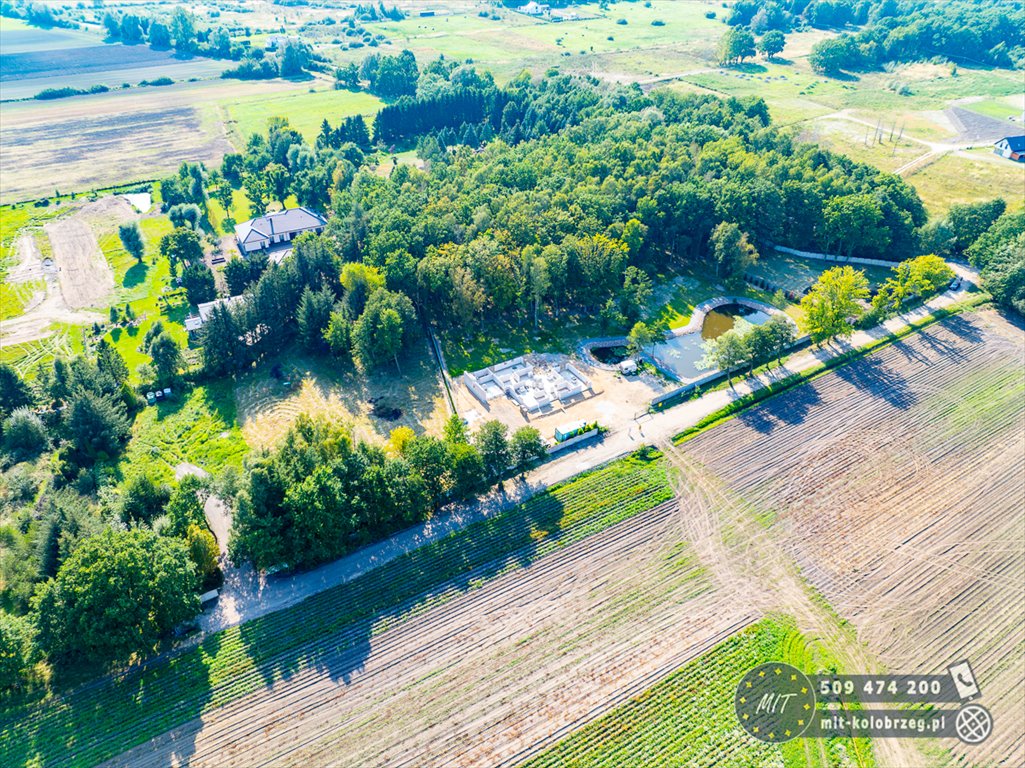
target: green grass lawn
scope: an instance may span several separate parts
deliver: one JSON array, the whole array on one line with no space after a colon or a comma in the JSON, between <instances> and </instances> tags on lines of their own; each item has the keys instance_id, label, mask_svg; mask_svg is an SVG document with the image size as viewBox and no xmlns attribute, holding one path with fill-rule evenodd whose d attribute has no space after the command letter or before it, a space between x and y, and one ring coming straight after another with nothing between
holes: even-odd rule
<instances>
[{"instance_id":1,"label":"green grass lawn","mask_svg":"<svg viewBox=\"0 0 1025 768\"><path fill-rule=\"evenodd\" d=\"M584 339L602 336L626 335L627 330L604 327L599 317L589 313L542 317L538 330L526 321L519 325L487 325L470 328L461 326L438 334L449 374L455 376L467 371L477 370L526 353L572 353ZM685 267L675 274L656 277L654 296L643 319L647 323L660 322L673 329L687 325L696 304L724 295L742 296L770 303L772 295L746 284L728 287L690 267ZM785 310L796 319L797 305L792 305Z\"/></svg>"},{"instance_id":2,"label":"green grass lawn","mask_svg":"<svg viewBox=\"0 0 1025 768\"><path fill-rule=\"evenodd\" d=\"M230 234L234 229L225 222L229 218L236 223L249 220L253 216L251 202L243 188L233 189L231 211L226 213L222 205L212 197L208 198L207 207L208 220L214 232L222 235Z\"/></svg>"},{"instance_id":3,"label":"green grass lawn","mask_svg":"<svg viewBox=\"0 0 1025 768\"><path fill-rule=\"evenodd\" d=\"M1009 120L1011 116L1020 118L1023 110L1023 101L1020 94L1015 96L1009 96L993 99L986 99L982 101L967 103L962 106L974 112L1001 120ZM1008 132L1013 133L1021 128L1009 121Z\"/></svg>"},{"instance_id":4,"label":"green grass lawn","mask_svg":"<svg viewBox=\"0 0 1025 768\"><path fill-rule=\"evenodd\" d=\"M903 165L929 152L929 147L919 142L900 136L900 126L893 127L892 123L886 126L881 143L876 141L874 129L857 122L837 118L816 120L805 123L800 135L800 139L812 142L839 154L843 154L859 162L863 162L889 172L893 172Z\"/></svg>"},{"instance_id":5,"label":"green grass lawn","mask_svg":"<svg viewBox=\"0 0 1025 768\"><path fill-rule=\"evenodd\" d=\"M944 109L952 100L971 96L1005 97L1021 92L1020 74L1010 70L990 69L961 69L954 77L947 66L921 64L901 67L892 72L872 72L859 75L857 80L844 80L825 77L813 73L803 59L787 65L759 60L735 67L721 68L714 72L694 74L684 78L685 82L731 96L759 96L765 99L776 122L787 123L814 117L848 108L869 121L881 119L888 124L895 119L900 123L911 113ZM934 122L927 136L926 125L908 125L908 132L925 139L949 137L949 132ZM903 96L889 87L896 83L906 83L911 92Z\"/></svg>"},{"instance_id":6,"label":"green grass lawn","mask_svg":"<svg viewBox=\"0 0 1025 768\"><path fill-rule=\"evenodd\" d=\"M647 458L629 457L576 477L499 516L476 523L437 542L412 551L357 578L309 598L299 604L209 636L165 662L124 675L105 678L96 685L54 698L16 702L8 698L0 707L0 765L48 764L59 758L69 766L91 766L212 709L236 700L273 682L314 667L329 647L332 653L362 640L353 628L368 620L370 637L563 548L672 498L664 464L656 454Z\"/></svg>"},{"instance_id":7,"label":"green grass lawn","mask_svg":"<svg viewBox=\"0 0 1025 768\"><path fill-rule=\"evenodd\" d=\"M802 292L816 282L823 272L837 265L829 262L803 258L776 251L770 253L762 254L758 261L749 271L755 276L760 277L782 287L785 290ZM861 265L853 265L858 269L865 272L871 286L877 286L892 275L891 268Z\"/></svg>"},{"instance_id":8,"label":"green grass lawn","mask_svg":"<svg viewBox=\"0 0 1025 768\"><path fill-rule=\"evenodd\" d=\"M706 3L675 0L653 0L647 5L640 3L620 3L603 10L596 4L570 6L569 11L593 18L553 23L536 24L517 31L530 39L573 52L584 51L598 53L699 42L703 48L711 48L724 30L720 20L704 18L709 7ZM654 20L664 22L662 26L653 25Z\"/></svg>"},{"instance_id":9,"label":"green grass lawn","mask_svg":"<svg viewBox=\"0 0 1025 768\"><path fill-rule=\"evenodd\" d=\"M83 327L61 323L56 323L51 326L52 334L43 339L16 345L0 346L0 361L14 366L20 374L28 378L34 378L39 367L49 363L57 357L69 357L84 352Z\"/></svg>"},{"instance_id":10,"label":"green grass lawn","mask_svg":"<svg viewBox=\"0 0 1025 768\"><path fill-rule=\"evenodd\" d=\"M119 465L119 472L126 479L143 472L161 480L173 480L174 468L179 463L190 462L214 474L227 466L239 467L248 449L236 420L235 400L232 381L225 380L195 387L189 391L177 395L171 400L147 407L135 418L131 440Z\"/></svg>"},{"instance_id":11,"label":"green grass lawn","mask_svg":"<svg viewBox=\"0 0 1025 768\"><path fill-rule=\"evenodd\" d=\"M182 344L187 343L187 336L181 323L187 310L181 307L163 314L159 302L161 293L170 280L170 264L159 255L159 242L161 237L171 231L172 225L165 215L152 215L139 220L146 246L143 260L139 263L123 249L116 230L100 234L98 238L101 249L114 271L116 288L111 304L123 311L126 304L130 304L134 315L141 320L136 327L112 327L102 336L119 351L128 366L131 383L138 383L137 366L150 362L150 357L138 349L148 329L158 320L162 320L168 332Z\"/></svg>"},{"instance_id":12,"label":"green grass lawn","mask_svg":"<svg viewBox=\"0 0 1025 768\"><path fill-rule=\"evenodd\" d=\"M1025 203L1025 164L1017 163L998 157L987 147L967 151L967 157L961 154L947 154L932 163L914 171L908 178L919 193L931 216L944 215L954 203L972 202L1002 196L1011 210L1021 209Z\"/></svg>"},{"instance_id":13,"label":"green grass lawn","mask_svg":"<svg viewBox=\"0 0 1025 768\"><path fill-rule=\"evenodd\" d=\"M401 21L369 24L371 31L384 34L394 47L410 48L420 58L435 58L440 55L459 61L471 60L491 70L498 82L505 82L526 68L537 72L556 64L587 70L645 72L653 66L664 67L666 56L673 60L674 72L705 65L723 28L721 22L704 18L709 6L696 0L653 0L649 3L619 3L604 11L595 3L566 8L582 18L555 23L498 7L489 10L500 15L499 20L479 16L476 12L457 13L428 18L411 16ZM601 60L602 55L636 52L644 61L618 63ZM353 60L362 53L347 51L338 54L341 60ZM653 47L664 48L656 57L641 52ZM656 20L664 22L660 27L651 24Z\"/></svg>"},{"instance_id":14,"label":"green grass lawn","mask_svg":"<svg viewBox=\"0 0 1025 768\"><path fill-rule=\"evenodd\" d=\"M59 206L39 208L30 205L0 206L0 321L16 317L23 313L27 303L36 292L46 289L44 280L35 280L18 283L8 283L6 279L8 271L18 264L17 242L19 234L27 232L35 236L43 256L48 255L49 241L42 233L41 225L61 214L65 209Z\"/></svg>"},{"instance_id":15,"label":"green grass lawn","mask_svg":"<svg viewBox=\"0 0 1025 768\"><path fill-rule=\"evenodd\" d=\"M265 134L271 117L283 117L311 143L315 141L322 122L325 118L335 127L343 117L359 114L371 117L385 104L378 97L365 92L353 92L345 90L324 90L323 84L318 82L316 86L319 90L314 92L302 91L261 95L251 95L235 100L225 99L220 104L226 115L229 131L236 140L242 143L253 133Z\"/></svg>"},{"instance_id":16,"label":"green grass lawn","mask_svg":"<svg viewBox=\"0 0 1025 768\"><path fill-rule=\"evenodd\" d=\"M557 767L592 768L633 765L686 766L789 766L857 766L864 768L875 765L870 746L865 740L836 739L826 742L824 750L817 740L795 740L782 745L759 742L739 729L734 708L736 685L747 671L763 663L782 661L811 674L829 667L833 662L821 648L799 633L790 617L774 616L763 620L726 639L651 688L580 729L524 764L524 768L553 768Z\"/></svg>"}]
</instances>

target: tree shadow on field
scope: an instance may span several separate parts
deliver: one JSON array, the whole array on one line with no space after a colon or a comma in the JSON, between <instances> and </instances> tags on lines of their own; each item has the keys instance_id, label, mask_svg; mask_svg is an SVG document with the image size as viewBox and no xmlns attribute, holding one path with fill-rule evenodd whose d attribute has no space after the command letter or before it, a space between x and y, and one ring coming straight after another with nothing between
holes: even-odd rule
<instances>
[{"instance_id":1,"label":"tree shadow on field","mask_svg":"<svg viewBox=\"0 0 1025 768\"><path fill-rule=\"evenodd\" d=\"M813 383L805 383L759 404L740 412L737 417L740 422L762 434L771 433L777 426L802 424L812 409L822 403L821 398Z\"/></svg>"},{"instance_id":2,"label":"tree shadow on field","mask_svg":"<svg viewBox=\"0 0 1025 768\"><path fill-rule=\"evenodd\" d=\"M52 699L38 704L27 712L18 712L24 725L17 728L18 738L5 740L0 750L0 764L13 766L30 764L51 765L63 764L70 759L77 765L94 765L120 756L115 765L134 763L144 758L158 766L187 765L194 753L196 737L202 726L199 717L213 699L215 689L208 664L220 649L221 635L212 635L198 646L162 654L121 672L109 674L60 693L58 707ZM0 715L0 732L7 731L8 725ZM67 676L65 685L71 686L71 678ZM80 670L77 674L79 678L88 673Z\"/></svg>"},{"instance_id":3,"label":"tree shadow on field","mask_svg":"<svg viewBox=\"0 0 1025 768\"><path fill-rule=\"evenodd\" d=\"M942 328L939 335L932 329L924 329L915 336L911 343L898 342L893 346L908 357L927 363L933 360L915 349L916 344L927 348L936 355L933 359L943 358L960 362L967 359L964 345L952 343L948 336L942 335Z\"/></svg>"},{"instance_id":4,"label":"tree shadow on field","mask_svg":"<svg viewBox=\"0 0 1025 768\"><path fill-rule=\"evenodd\" d=\"M238 629L247 654L254 662L264 689L304 676L325 677L347 687L361 678L375 652L395 647L387 636L392 631L402 632L403 658L432 649L445 642L453 627L446 622L467 594L500 575L526 567L557 547L562 535L563 502L549 494L543 494L505 512L471 524L458 536L449 535L423 547L406 541L406 553L364 573L354 579L314 595L292 607L244 624ZM502 504L504 500L521 498L519 486L510 494L495 494L482 504ZM348 556L353 559L373 550L373 546Z\"/></svg>"},{"instance_id":5,"label":"tree shadow on field","mask_svg":"<svg viewBox=\"0 0 1025 768\"><path fill-rule=\"evenodd\" d=\"M835 369L835 375L862 391L882 400L899 409L906 410L917 402L917 396L910 388L906 378L874 354Z\"/></svg>"},{"instance_id":6,"label":"tree shadow on field","mask_svg":"<svg viewBox=\"0 0 1025 768\"><path fill-rule=\"evenodd\" d=\"M962 340L973 343L982 343L985 339L983 332L977 325L966 318L959 315L955 315L947 318L940 323L939 327L947 330ZM1018 327L1022 327L1022 321L1020 317L1016 320Z\"/></svg>"},{"instance_id":7,"label":"tree shadow on field","mask_svg":"<svg viewBox=\"0 0 1025 768\"><path fill-rule=\"evenodd\" d=\"M122 282L123 288L132 288L144 282L149 269L148 265L140 261L136 261L126 272Z\"/></svg>"}]
</instances>

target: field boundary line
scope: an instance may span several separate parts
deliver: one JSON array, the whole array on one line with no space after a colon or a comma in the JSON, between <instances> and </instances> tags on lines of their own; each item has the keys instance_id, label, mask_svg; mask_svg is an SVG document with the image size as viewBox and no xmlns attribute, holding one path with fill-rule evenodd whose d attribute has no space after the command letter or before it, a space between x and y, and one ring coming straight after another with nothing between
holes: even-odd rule
<instances>
[{"instance_id":1,"label":"field boundary line","mask_svg":"<svg viewBox=\"0 0 1025 768\"><path fill-rule=\"evenodd\" d=\"M860 347L856 347L837 354L803 371L797 371L782 379L764 385L756 379L744 380L757 386L751 392L743 395L672 437L672 444L678 445L715 426L731 419L748 408L795 387L808 382L845 365L866 357L938 322L966 311L980 308L990 300L984 293L962 302L933 310L922 319L911 322L900 329Z\"/></svg>"}]
</instances>

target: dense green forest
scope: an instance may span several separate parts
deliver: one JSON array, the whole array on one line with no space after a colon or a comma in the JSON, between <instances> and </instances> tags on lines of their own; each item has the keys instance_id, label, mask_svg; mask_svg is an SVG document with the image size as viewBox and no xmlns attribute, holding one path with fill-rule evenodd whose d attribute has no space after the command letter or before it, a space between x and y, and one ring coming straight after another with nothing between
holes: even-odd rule
<instances>
[{"instance_id":1,"label":"dense green forest","mask_svg":"<svg viewBox=\"0 0 1025 768\"><path fill-rule=\"evenodd\" d=\"M314 348L326 342L335 353L367 367L385 363L419 334L413 312L438 325L537 323L565 313L600 313L611 330L624 330L639 318L641 300L650 293L650 273L685 261L728 280L738 278L744 263L719 264L709 240L719 222L735 224L758 249L773 243L899 261L917 252L926 214L915 191L900 178L804 143L771 126L765 102L657 92L648 97L635 88L607 88L588 80L552 73L542 78L519 77L498 93L486 78L468 92L483 94L489 106L482 122L448 126L419 136L420 152L430 162L427 171L398 165L386 179L361 168L363 149L338 134L367 141L358 119L324 127L314 147L285 124L275 124L266 137L252 137L246 152L226 159L223 184L241 183L254 199L283 199L290 192L309 205L331 204L328 231L322 238L302 238L290 263L238 282L249 283L248 301L220 310L205 330L204 361L209 373L235 372L278 350L297 335ZM356 289L348 291L335 279L340 263L360 263L362 270L349 270ZM441 95L430 109L424 101L407 104L430 113L448 97ZM203 190L203 184L164 183L169 188ZM467 92L458 69L438 70L463 82L456 94ZM472 132L476 138L468 146L458 137ZM495 137L477 149L481 135Z\"/></svg>"},{"instance_id":2,"label":"dense green forest","mask_svg":"<svg viewBox=\"0 0 1025 768\"><path fill-rule=\"evenodd\" d=\"M732 5L728 18L730 25L748 28L759 36L771 30L786 32L806 26L827 29L861 28L817 43L811 53L811 64L822 73L835 74L843 70L871 70L890 62L911 62L942 57L964 64L1022 68L1025 64L1025 7L1013 0L952 0L940 3L923 0L740 0Z\"/></svg>"}]
</instances>

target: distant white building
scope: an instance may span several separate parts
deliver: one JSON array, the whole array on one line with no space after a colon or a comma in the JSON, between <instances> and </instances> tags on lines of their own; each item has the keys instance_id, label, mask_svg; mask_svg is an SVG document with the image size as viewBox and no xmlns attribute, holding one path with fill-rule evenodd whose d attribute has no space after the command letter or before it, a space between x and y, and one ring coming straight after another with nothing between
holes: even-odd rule
<instances>
[{"instance_id":1,"label":"distant white building","mask_svg":"<svg viewBox=\"0 0 1025 768\"><path fill-rule=\"evenodd\" d=\"M319 214L305 207L298 207L268 214L236 225L235 230L236 240L240 251L243 255L267 248L279 243L290 241L300 234L312 231L320 234L326 225L326 219Z\"/></svg>"},{"instance_id":2,"label":"distant white building","mask_svg":"<svg viewBox=\"0 0 1025 768\"><path fill-rule=\"evenodd\" d=\"M531 0L532 1L516 9L520 12L532 16L542 16L548 14L550 11L550 6L546 4L540 4Z\"/></svg>"},{"instance_id":3,"label":"distant white building","mask_svg":"<svg viewBox=\"0 0 1025 768\"><path fill-rule=\"evenodd\" d=\"M1002 157L1018 162L1025 162L1025 135L1019 136L1011 136L1005 137L996 142L994 152Z\"/></svg>"},{"instance_id":4,"label":"distant white building","mask_svg":"<svg viewBox=\"0 0 1025 768\"><path fill-rule=\"evenodd\" d=\"M197 307L197 314L187 316L184 321L184 325L187 332L191 334L198 332L211 317L216 307L221 305L230 306L244 300L244 296L240 295L235 297L217 299L209 302L200 303Z\"/></svg>"}]
</instances>

